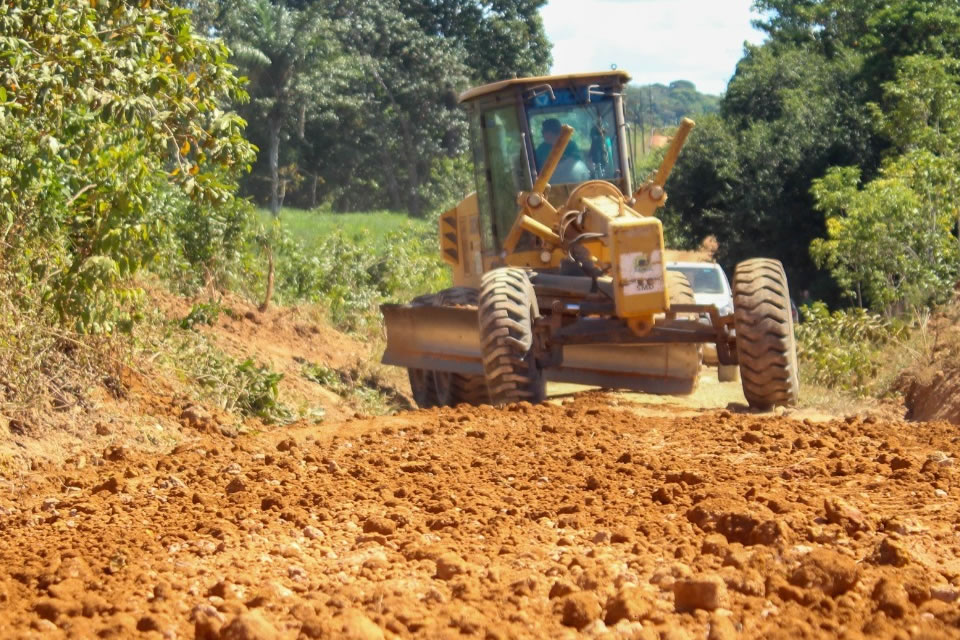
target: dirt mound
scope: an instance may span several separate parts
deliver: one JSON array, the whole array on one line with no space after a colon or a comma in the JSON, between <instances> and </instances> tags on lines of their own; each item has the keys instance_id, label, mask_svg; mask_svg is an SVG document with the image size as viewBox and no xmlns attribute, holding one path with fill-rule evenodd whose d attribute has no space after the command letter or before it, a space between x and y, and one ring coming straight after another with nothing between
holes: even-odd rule
<instances>
[{"instance_id":1,"label":"dirt mound","mask_svg":"<svg viewBox=\"0 0 960 640\"><path fill-rule=\"evenodd\" d=\"M248 359L284 376L278 383L279 401L295 413L306 413L315 421L322 411L325 420L335 422L362 413L398 407L410 408L409 388L404 371L375 365L377 347L332 328L315 307L274 307L261 314L254 305L237 296L205 296L190 300L156 288L146 287L150 306L160 311L168 326L181 323L199 308L205 312L189 329L203 335L219 350L241 363ZM236 433L241 429L260 430L267 428L260 420L230 414L204 398L186 372L154 364L155 357L177 354L148 352L133 356L128 350L103 356L116 364L116 372L109 377L85 379L75 401L61 408L42 410L35 407L14 419L0 414L0 474L20 472L39 461L89 460L92 452L117 443L147 451L164 451L201 431Z\"/></svg>"},{"instance_id":2,"label":"dirt mound","mask_svg":"<svg viewBox=\"0 0 960 640\"><path fill-rule=\"evenodd\" d=\"M943 420L960 425L960 298L951 305L945 308L917 330L919 347L917 362L900 376L898 387L904 394L909 418L920 421Z\"/></svg>"},{"instance_id":3,"label":"dirt mound","mask_svg":"<svg viewBox=\"0 0 960 640\"><path fill-rule=\"evenodd\" d=\"M336 420L352 416L359 408L329 388L305 376L306 368L319 365L353 384L362 382L364 378L377 377L371 384L388 390L396 398L407 383L403 372L395 368L374 371L370 363L375 360L375 347L330 326L315 307L272 307L260 313L254 305L236 297L228 297L221 302L230 312L220 314L213 326L199 326L198 330L207 333L221 349L239 359L252 358L284 376L279 384L281 401L291 406L320 407L326 412L327 419ZM400 406L407 408L413 407L408 400L400 398Z\"/></svg>"},{"instance_id":4,"label":"dirt mound","mask_svg":"<svg viewBox=\"0 0 960 640\"><path fill-rule=\"evenodd\" d=\"M706 237L701 244L696 250L683 250L667 249L665 252L665 260L669 262L713 262L716 253L719 247L716 237L711 235Z\"/></svg>"},{"instance_id":5,"label":"dirt mound","mask_svg":"<svg viewBox=\"0 0 960 640\"><path fill-rule=\"evenodd\" d=\"M854 418L820 424L718 411L687 418L648 418L611 406L612 397L592 393L557 405L442 409L315 427L298 427L229 439L206 433L162 456L112 449L78 465L35 472L8 482L0 495L0 637L355 638L423 637L538 638L761 638L960 637L960 502L956 429L943 423L924 425Z\"/></svg>"},{"instance_id":6,"label":"dirt mound","mask_svg":"<svg viewBox=\"0 0 960 640\"><path fill-rule=\"evenodd\" d=\"M909 410L908 418L921 421L943 420L960 425L960 368L947 371L938 370L926 381L913 377L906 386L905 402Z\"/></svg>"}]
</instances>

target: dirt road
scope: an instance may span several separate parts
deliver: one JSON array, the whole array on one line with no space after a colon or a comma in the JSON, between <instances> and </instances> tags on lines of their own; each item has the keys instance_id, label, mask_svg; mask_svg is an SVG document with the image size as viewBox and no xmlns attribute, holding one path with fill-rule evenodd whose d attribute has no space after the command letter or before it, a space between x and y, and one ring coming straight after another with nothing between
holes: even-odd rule
<instances>
[{"instance_id":1,"label":"dirt road","mask_svg":"<svg viewBox=\"0 0 960 640\"><path fill-rule=\"evenodd\" d=\"M444 409L226 438L211 428L164 456L147 456L116 448L66 468L43 468L3 483L0 492L0 638L289 638L475 637L482 638L860 638L960 638L960 482L956 426L854 418L822 422L690 406L638 407L633 399L593 392L534 407Z\"/></svg>"}]
</instances>

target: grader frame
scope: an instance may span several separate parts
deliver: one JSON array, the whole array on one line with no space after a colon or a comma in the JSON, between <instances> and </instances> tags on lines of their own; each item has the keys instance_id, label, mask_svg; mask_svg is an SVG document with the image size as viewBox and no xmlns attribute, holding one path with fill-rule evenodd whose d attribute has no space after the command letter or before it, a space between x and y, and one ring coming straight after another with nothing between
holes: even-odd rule
<instances>
[{"instance_id":1,"label":"grader frame","mask_svg":"<svg viewBox=\"0 0 960 640\"><path fill-rule=\"evenodd\" d=\"M622 71L597 74L513 79L470 90L460 98L470 114L478 190L439 219L441 254L451 267L455 287L402 305L383 305L388 340L383 363L408 367L419 405L543 400L547 380L660 393L690 393L696 386L700 365L700 343L715 343L720 364L741 366L745 394L752 405L760 407L795 403L798 392L796 357L785 272L777 260L749 260L737 267L734 314L723 315L712 305L695 305L689 285L680 273L666 271L662 224L653 214L666 202L665 184L694 122L683 120L657 172L634 189L633 161L624 120L623 89L630 77ZM562 174L590 178L551 186L550 180ZM534 146L537 123L542 124L543 142ZM575 143L572 122L586 129ZM578 151L589 144L589 155Z\"/></svg>"}]
</instances>

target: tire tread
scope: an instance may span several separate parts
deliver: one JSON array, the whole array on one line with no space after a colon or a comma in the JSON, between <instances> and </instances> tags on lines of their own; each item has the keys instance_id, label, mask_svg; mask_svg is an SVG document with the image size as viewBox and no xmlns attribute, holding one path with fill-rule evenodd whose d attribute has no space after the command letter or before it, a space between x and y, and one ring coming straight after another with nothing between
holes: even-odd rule
<instances>
[{"instance_id":1,"label":"tire tread","mask_svg":"<svg viewBox=\"0 0 960 640\"><path fill-rule=\"evenodd\" d=\"M767 409L777 406L793 406L798 401L799 389L796 349L786 275L781 263L774 259L757 258L738 263L733 281L737 349L744 395L752 408Z\"/></svg>"}]
</instances>

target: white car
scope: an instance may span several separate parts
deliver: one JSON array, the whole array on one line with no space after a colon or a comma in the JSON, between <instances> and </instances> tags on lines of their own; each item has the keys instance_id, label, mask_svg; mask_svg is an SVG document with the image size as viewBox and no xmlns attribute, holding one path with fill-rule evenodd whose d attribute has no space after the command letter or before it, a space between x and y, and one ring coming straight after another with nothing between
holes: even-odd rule
<instances>
[{"instance_id":1,"label":"white car","mask_svg":"<svg viewBox=\"0 0 960 640\"><path fill-rule=\"evenodd\" d=\"M717 263L689 262L671 262L666 265L667 270L680 272L684 274L692 287L696 304L711 305L716 306L721 316L733 314L734 309L732 291L728 280L722 268ZM722 381L734 381L738 378L739 368L735 365L719 365L717 357L715 344L708 343L703 345L703 357L705 364L718 364L718 378Z\"/></svg>"}]
</instances>

